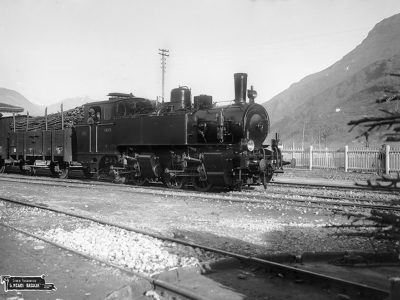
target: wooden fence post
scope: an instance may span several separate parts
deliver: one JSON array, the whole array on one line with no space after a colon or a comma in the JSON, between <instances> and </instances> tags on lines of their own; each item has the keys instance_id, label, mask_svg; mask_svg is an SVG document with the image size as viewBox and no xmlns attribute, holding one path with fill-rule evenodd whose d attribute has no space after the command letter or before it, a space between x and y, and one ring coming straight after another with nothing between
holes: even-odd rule
<instances>
[{"instance_id":1,"label":"wooden fence post","mask_svg":"<svg viewBox=\"0 0 400 300\"><path fill-rule=\"evenodd\" d=\"M344 171L347 172L348 170L348 145L346 145L344 151Z\"/></svg>"},{"instance_id":2,"label":"wooden fence post","mask_svg":"<svg viewBox=\"0 0 400 300\"><path fill-rule=\"evenodd\" d=\"M390 145L386 145L385 152L385 174L389 175L390 169Z\"/></svg>"},{"instance_id":3,"label":"wooden fence post","mask_svg":"<svg viewBox=\"0 0 400 300\"><path fill-rule=\"evenodd\" d=\"M313 162L313 147L311 144L309 151L309 170L312 170Z\"/></svg>"},{"instance_id":4,"label":"wooden fence post","mask_svg":"<svg viewBox=\"0 0 400 300\"><path fill-rule=\"evenodd\" d=\"M294 158L294 142L293 140L292 147L292 161Z\"/></svg>"}]
</instances>

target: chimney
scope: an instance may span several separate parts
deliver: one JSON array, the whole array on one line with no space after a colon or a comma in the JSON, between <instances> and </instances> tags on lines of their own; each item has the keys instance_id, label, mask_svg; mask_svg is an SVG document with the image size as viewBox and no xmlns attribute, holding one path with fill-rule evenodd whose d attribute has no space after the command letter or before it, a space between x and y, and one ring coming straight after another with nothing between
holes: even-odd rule
<instances>
[{"instance_id":1,"label":"chimney","mask_svg":"<svg viewBox=\"0 0 400 300\"><path fill-rule=\"evenodd\" d=\"M235 104L239 104L240 105L246 103L247 80L247 74L245 73L235 73L234 75L235 95Z\"/></svg>"}]
</instances>

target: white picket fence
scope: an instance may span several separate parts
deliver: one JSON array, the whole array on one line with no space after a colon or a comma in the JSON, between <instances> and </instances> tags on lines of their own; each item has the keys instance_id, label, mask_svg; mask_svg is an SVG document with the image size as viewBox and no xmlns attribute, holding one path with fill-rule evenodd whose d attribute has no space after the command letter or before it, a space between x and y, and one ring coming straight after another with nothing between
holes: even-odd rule
<instances>
[{"instance_id":1,"label":"white picket fence","mask_svg":"<svg viewBox=\"0 0 400 300\"><path fill-rule=\"evenodd\" d=\"M327 148L321 149L314 149L312 146L306 149L289 147L284 147L282 151L284 160L293 162L291 164L286 167L306 168L310 170L314 168L331 169L342 169L346 172L350 170L367 171L383 173L389 174L389 172L400 172L400 148L391 148L388 144L383 148L349 148L346 146L340 149L331 149Z\"/></svg>"}]
</instances>

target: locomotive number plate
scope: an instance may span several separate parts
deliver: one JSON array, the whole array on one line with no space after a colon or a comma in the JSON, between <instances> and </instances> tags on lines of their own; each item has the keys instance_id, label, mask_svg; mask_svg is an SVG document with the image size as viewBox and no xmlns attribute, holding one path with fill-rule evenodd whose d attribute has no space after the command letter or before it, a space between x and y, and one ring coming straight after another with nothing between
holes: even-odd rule
<instances>
[{"instance_id":1,"label":"locomotive number plate","mask_svg":"<svg viewBox=\"0 0 400 300\"><path fill-rule=\"evenodd\" d=\"M104 128L104 132L108 133L112 131L112 129L110 128Z\"/></svg>"}]
</instances>

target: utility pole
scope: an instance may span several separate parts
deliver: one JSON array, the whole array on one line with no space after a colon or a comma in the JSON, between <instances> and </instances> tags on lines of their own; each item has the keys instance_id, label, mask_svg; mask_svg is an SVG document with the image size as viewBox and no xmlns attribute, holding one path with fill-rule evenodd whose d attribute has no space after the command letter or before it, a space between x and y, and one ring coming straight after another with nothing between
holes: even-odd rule
<instances>
[{"instance_id":1,"label":"utility pole","mask_svg":"<svg viewBox=\"0 0 400 300\"><path fill-rule=\"evenodd\" d=\"M165 78L164 80L166 69L166 59L169 55L169 50L163 49L159 49L160 52L157 54L161 55L161 59L162 77L162 103L164 103L164 90Z\"/></svg>"},{"instance_id":2,"label":"utility pole","mask_svg":"<svg viewBox=\"0 0 400 300\"><path fill-rule=\"evenodd\" d=\"M318 139L319 151L321 148L321 142L320 144L321 136L321 129L322 128L318 127Z\"/></svg>"}]
</instances>

